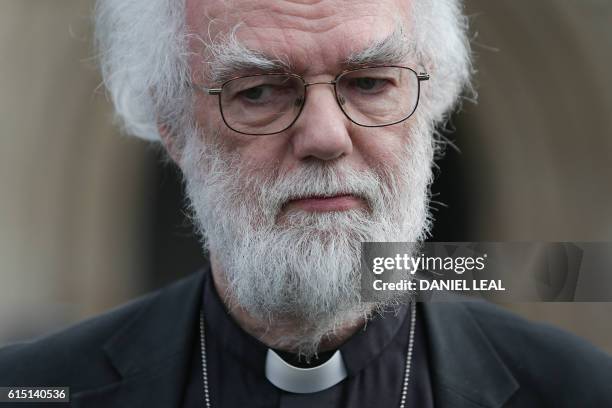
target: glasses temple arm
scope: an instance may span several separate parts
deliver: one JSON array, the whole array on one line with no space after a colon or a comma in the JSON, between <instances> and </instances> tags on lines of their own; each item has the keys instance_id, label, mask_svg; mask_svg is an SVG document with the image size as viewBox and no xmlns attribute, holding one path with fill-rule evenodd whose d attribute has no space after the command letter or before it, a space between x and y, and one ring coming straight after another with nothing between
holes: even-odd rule
<instances>
[{"instance_id":1,"label":"glasses temple arm","mask_svg":"<svg viewBox=\"0 0 612 408\"><path fill-rule=\"evenodd\" d=\"M209 88L205 86L201 85L194 84L192 83L186 82L186 85L191 88L194 88L203 92L209 95L220 95L222 90L222 88Z\"/></svg>"},{"instance_id":2,"label":"glasses temple arm","mask_svg":"<svg viewBox=\"0 0 612 408\"><path fill-rule=\"evenodd\" d=\"M220 95L222 90L221 88L213 88L201 87L200 89L210 95Z\"/></svg>"}]
</instances>

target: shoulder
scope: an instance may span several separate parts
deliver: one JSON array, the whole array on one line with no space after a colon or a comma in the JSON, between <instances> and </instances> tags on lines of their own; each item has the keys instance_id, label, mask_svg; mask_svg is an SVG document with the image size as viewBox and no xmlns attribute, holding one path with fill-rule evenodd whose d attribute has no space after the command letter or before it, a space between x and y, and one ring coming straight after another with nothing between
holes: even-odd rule
<instances>
[{"instance_id":1,"label":"shoulder","mask_svg":"<svg viewBox=\"0 0 612 408\"><path fill-rule=\"evenodd\" d=\"M569 406L581 406L605 402L609 404L612 399L612 390L610 386L612 379L612 357L582 338L547 324L537 323L527 320L499 307L486 302L476 301L461 303L469 312L505 363L519 381L523 390L541 395L554 394L542 399L550 401L552 397L560 401L567 401Z\"/></svg>"},{"instance_id":2,"label":"shoulder","mask_svg":"<svg viewBox=\"0 0 612 408\"><path fill-rule=\"evenodd\" d=\"M20 343L10 345L0 349L0 386L16 385L29 386L41 385L54 386L64 386L68 384L78 389L116 377L115 370L108 360L103 350L104 344L116 334L123 326L127 325L149 307L162 291L157 291L141 297L98 316L86 320L69 327L43 337Z\"/></svg>"},{"instance_id":3,"label":"shoulder","mask_svg":"<svg viewBox=\"0 0 612 408\"><path fill-rule=\"evenodd\" d=\"M590 356L595 356L610 360L612 357L597 348L587 341L566 331L547 324L530 321L496 305L481 301L461 302L464 306L493 343L501 348L518 349L525 351L537 352L539 357L545 358L562 353L572 360L577 355Z\"/></svg>"},{"instance_id":4,"label":"shoulder","mask_svg":"<svg viewBox=\"0 0 612 408\"><path fill-rule=\"evenodd\" d=\"M206 274L199 271L170 285L103 314L52 334L30 341L12 345L0 350L0 386L69 386L71 394L115 383L125 377L133 374L146 363L155 363L160 356L176 355L188 340L188 329L199 306L203 279Z\"/></svg>"}]
</instances>

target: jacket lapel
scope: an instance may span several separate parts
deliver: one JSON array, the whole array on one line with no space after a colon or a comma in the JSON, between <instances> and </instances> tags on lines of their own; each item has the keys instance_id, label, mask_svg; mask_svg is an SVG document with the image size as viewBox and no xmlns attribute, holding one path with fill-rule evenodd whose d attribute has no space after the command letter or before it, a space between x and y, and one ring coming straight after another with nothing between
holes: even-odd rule
<instances>
[{"instance_id":1,"label":"jacket lapel","mask_svg":"<svg viewBox=\"0 0 612 408\"><path fill-rule=\"evenodd\" d=\"M483 332L463 301L450 302L423 303L431 358L432 382L433 380L435 406L445 408L459 407L490 408L502 407L507 400L518 390L519 385Z\"/></svg>"},{"instance_id":2,"label":"jacket lapel","mask_svg":"<svg viewBox=\"0 0 612 408\"><path fill-rule=\"evenodd\" d=\"M77 393L72 396L72 406L76 408L127 407L167 408L180 406L187 374L190 366L190 354L198 319L202 293L203 273L197 273L164 290L153 295L148 305L118 331L103 347L105 352L122 380L97 389Z\"/></svg>"}]
</instances>

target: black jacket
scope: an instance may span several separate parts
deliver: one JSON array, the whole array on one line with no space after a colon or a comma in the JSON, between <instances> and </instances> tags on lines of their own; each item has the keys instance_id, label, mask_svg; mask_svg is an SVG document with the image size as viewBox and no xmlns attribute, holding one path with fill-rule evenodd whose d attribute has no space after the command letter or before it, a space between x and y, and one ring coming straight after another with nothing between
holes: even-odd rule
<instances>
[{"instance_id":1,"label":"black jacket","mask_svg":"<svg viewBox=\"0 0 612 408\"><path fill-rule=\"evenodd\" d=\"M12 345L0 350L0 386L70 386L72 408L146 407L151 408L179 407L189 369L189 358L199 310L203 273L197 273L161 290L65 330L30 342ZM425 325L430 343L430 364L435 406L440 408L461 407L483 408L508 407L612 407L612 358L583 340L560 330L545 325L532 323L485 302L469 302L428 303L423 305ZM16 407L41 407L45 405L18 403ZM48 406L59 408L68 404L53 403ZM11 406L0 402L0 408Z\"/></svg>"}]
</instances>

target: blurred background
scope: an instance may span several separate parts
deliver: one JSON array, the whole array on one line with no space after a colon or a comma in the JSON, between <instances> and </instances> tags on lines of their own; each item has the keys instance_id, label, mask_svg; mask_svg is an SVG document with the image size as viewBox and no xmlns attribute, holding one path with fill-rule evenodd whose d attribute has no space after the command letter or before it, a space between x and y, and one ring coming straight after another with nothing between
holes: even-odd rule
<instances>
[{"instance_id":1,"label":"blurred background","mask_svg":"<svg viewBox=\"0 0 612 408\"><path fill-rule=\"evenodd\" d=\"M46 333L101 312L193 272L203 261L200 247L185 216L183 193L178 173L171 166L161 164L159 147L118 133L93 60L91 25L92 0L1 0L0 5L0 345ZM612 241L612 75L612 3L606 0L467 0L466 7L471 19L477 70L478 105L467 103L453 121L456 131L448 136L461 150L448 149L434 186L437 220L432 241ZM612 353L612 303L520 303L505 306L531 319L548 322L572 331Z\"/></svg>"}]
</instances>

